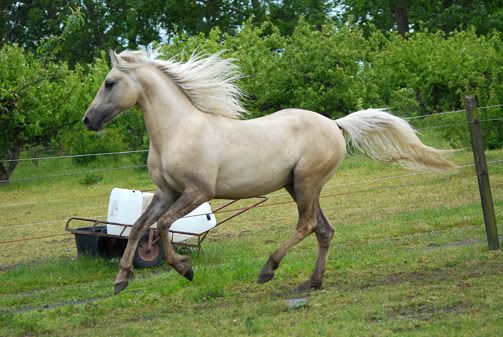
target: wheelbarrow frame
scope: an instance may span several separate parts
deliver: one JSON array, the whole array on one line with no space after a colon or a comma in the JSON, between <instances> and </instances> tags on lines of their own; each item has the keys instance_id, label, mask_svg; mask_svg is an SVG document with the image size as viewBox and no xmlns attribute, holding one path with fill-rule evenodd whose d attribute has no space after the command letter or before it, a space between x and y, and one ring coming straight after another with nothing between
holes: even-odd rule
<instances>
[{"instance_id":1,"label":"wheelbarrow frame","mask_svg":"<svg viewBox=\"0 0 503 337\"><path fill-rule=\"evenodd\" d=\"M168 230L172 234L171 238L172 244L176 247L183 247L196 249L199 254L202 244L210 232L222 224L232 219L249 210L257 207L268 200L267 195L254 198L250 198L255 200L252 204L244 207L228 209L228 207L240 200L238 199L229 201L217 208L211 213L206 213L184 216L188 217L215 214L231 213L227 217L217 222L215 226L201 233L185 232L187 231ZM72 217L67 220L65 227L65 231L75 234L88 235L128 240L128 236L123 235L127 228L130 228L134 225L119 223L96 219L80 217ZM114 225L123 227L119 235L110 234L97 231L97 226L103 226ZM149 232L147 246L150 250L153 244L159 239L156 228L150 228L146 230ZM186 242L173 242L174 234L187 235L197 239L196 243ZM92 223L92 225L84 228L76 228L71 226L78 222Z\"/></svg>"}]
</instances>

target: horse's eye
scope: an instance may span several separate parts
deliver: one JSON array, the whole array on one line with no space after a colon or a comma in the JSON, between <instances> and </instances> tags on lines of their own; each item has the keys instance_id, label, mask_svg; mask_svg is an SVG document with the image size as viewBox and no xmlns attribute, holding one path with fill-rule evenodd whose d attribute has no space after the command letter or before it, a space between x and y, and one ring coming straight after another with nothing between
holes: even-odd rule
<instances>
[{"instance_id":1,"label":"horse's eye","mask_svg":"<svg viewBox=\"0 0 503 337\"><path fill-rule=\"evenodd\" d=\"M105 88L112 88L115 83L115 81L107 80L105 82Z\"/></svg>"}]
</instances>

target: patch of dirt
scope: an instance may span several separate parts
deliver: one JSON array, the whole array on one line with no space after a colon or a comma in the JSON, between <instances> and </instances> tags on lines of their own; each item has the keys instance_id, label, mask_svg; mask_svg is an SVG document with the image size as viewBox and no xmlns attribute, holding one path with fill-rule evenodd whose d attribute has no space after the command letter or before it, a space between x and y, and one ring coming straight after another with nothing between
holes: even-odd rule
<instances>
[{"instance_id":1,"label":"patch of dirt","mask_svg":"<svg viewBox=\"0 0 503 337\"><path fill-rule=\"evenodd\" d=\"M482 244L486 242L486 240L480 239L469 239L465 240L459 241L444 243L446 244L439 244L433 243L429 244L426 250L431 250L440 248L451 247L460 247L467 246L475 244ZM498 240L503 241L503 237L500 236Z\"/></svg>"},{"instance_id":2,"label":"patch of dirt","mask_svg":"<svg viewBox=\"0 0 503 337\"><path fill-rule=\"evenodd\" d=\"M435 282L458 279L459 280L465 280L473 277L477 277L486 274L503 274L503 269L499 263L487 263L482 265L478 264L460 265L427 271L416 271L409 273L393 273L378 281L378 285L390 285L411 282L422 282L426 281Z\"/></svg>"},{"instance_id":3,"label":"patch of dirt","mask_svg":"<svg viewBox=\"0 0 503 337\"><path fill-rule=\"evenodd\" d=\"M11 311L16 314L20 313L33 311L48 310L66 306L73 305L78 305L91 303L107 298L115 296L111 294L112 295L108 295L79 300L72 300L54 303L35 306L27 306Z\"/></svg>"},{"instance_id":4,"label":"patch of dirt","mask_svg":"<svg viewBox=\"0 0 503 337\"><path fill-rule=\"evenodd\" d=\"M430 321L436 316L444 314L456 313L460 313L468 311L473 307L469 304L461 302L442 306L438 306L433 303L425 302L418 303L402 304L400 305L392 306L385 308L386 316L390 319L410 319L415 320Z\"/></svg>"},{"instance_id":5,"label":"patch of dirt","mask_svg":"<svg viewBox=\"0 0 503 337\"><path fill-rule=\"evenodd\" d=\"M437 317L441 315L463 313L468 312L473 309L472 304L460 302L447 305L437 305L431 302L418 302L414 303L410 303L388 306L384 308L384 314L380 313L372 314L367 317L367 320L371 322L376 322L386 320L398 320L419 321L428 322L433 320Z\"/></svg>"},{"instance_id":6,"label":"patch of dirt","mask_svg":"<svg viewBox=\"0 0 503 337\"><path fill-rule=\"evenodd\" d=\"M244 230L237 232L225 231L211 232L208 237L213 241L224 241L229 240L235 238L249 236L253 233L252 232L251 230Z\"/></svg>"},{"instance_id":7,"label":"patch of dirt","mask_svg":"<svg viewBox=\"0 0 503 337\"><path fill-rule=\"evenodd\" d=\"M360 275L360 280L353 277L349 278L347 277L334 279L326 277L324 286L326 289L361 290L378 286L386 286L407 283L433 283L453 280L457 280L460 287L467 288L471 286L467 280L474 277L478 277L482 275L503 275L503 269L498 261L488 261L482 264L473 263L469 264L461 264L453 266L447 266L440 269L428 270L420 270L409 272L403 272L393 273L385 276L379 275Z\"/></svg>"},{"instance_id":8,"label":"patch of dirt","mask_svg":"<svg viewBox=\"0 0 503 337\"><path fill-rule=\"evenodd\" d=\"M14 264L10 264L12 265L0 265L0 272L5 272L15 268L17 266Z\"/></svg>"}]
</instances>

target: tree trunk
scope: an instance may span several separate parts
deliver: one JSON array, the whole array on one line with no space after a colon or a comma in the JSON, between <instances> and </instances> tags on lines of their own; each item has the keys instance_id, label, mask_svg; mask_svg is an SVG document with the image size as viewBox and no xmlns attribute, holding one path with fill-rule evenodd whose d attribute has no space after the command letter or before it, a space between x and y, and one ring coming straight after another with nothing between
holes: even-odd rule
<instances>
[{"instance_id":1,"label":"tree trunk","mask_svg":"<svg viewBox=\"0 0 503 337\"><path fill-rule=\"evenodd\" d=\"M18 161L20 153L21 148L19 144L16 144L14 149L10 150L7 151L7 158L5 159L9 160L5 163L0 162L0 185L7 184L9 180L19 161Z\"/></svg>"},{"instance_id":2,"label":"tree trunk","mask_svg":"<svg viewBox=\"0 0 503 337\"><path fill-rule=\"evenodd\" d=\"M408 8L403 4L398 4L394 9L395 13L395 17L399 33L400 33L402 37L405 37L406 33L409 33L409 29Z\"/></svg>"}]
</instances>

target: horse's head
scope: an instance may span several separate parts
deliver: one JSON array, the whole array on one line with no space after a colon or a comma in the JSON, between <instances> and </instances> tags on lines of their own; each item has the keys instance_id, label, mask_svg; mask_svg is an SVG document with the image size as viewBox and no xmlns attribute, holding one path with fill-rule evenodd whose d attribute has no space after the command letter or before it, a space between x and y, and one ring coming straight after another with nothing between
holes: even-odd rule
<instances>
[{"instance_id":1,"label":"horse's head","mask_svg":"<svg viewBox=\"0 0 503 337\"><path fill-rule=\"evenodd\" d=\"M103 83L93 101L83 117L82 121L89 130L96 131L102 129L105 124L123 111L135 105L138 100L140 92L140 87L134 78L132 72L126 70L124 66L125 61L118 55L114 51L110 51L111 62L113 67L106 77Z\"/></svg>"}]
</instances>

